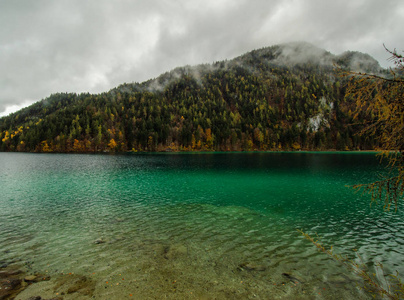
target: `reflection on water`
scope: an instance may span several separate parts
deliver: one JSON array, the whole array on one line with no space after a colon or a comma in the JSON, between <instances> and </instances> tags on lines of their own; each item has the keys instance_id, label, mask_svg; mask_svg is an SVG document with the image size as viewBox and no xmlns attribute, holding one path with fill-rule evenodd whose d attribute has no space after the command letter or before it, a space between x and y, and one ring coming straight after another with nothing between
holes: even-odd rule
<instances>
[{"instance_id":1,"label":"reflection on water","mask_svg":"<svg viewBox=\"0 0 404 300\"><path fill-rule=\"evenodd\" d=\"M66 289L64 299L90 298L124 299L129 296L141 299L167 297L173 299L206 298L231 299L300 297L310 299L314 297L333 299L365 298L369 297L357 288L358 279L337 263L317 252L311 244L300 237L295 229L300 228L311 234L317 233L325 245L332 245L342 254L355 258L352 248L357 248L360 255L371 267L376 260L382 262L387 272L399 271L404 275L404 260L403 211L384 213L380 207L370 207L368 198L356 194L345 186L377 179L376 173L384 171L372 154L287 153L221 154L165 154L143 155L61 155L0 153L1 172L0 218L1 226L0 240L2 261L15 262L31 273L37 272L50 274L51 281L33 285L21 294L21 300L35 294L50 298ZM68 294L66 276L70 273L85 277L92 287ZM83 277L67 277L71 280L83 281Z\"/></svg>"}]
</instances>

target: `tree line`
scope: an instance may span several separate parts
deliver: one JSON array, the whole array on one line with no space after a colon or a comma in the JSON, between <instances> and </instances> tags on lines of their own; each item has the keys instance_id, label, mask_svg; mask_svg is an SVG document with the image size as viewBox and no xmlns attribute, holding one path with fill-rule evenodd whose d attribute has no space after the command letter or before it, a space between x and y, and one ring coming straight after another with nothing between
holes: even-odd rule
<instances>
[{"instance_id":1,"label":"tree line","mask_svg":"<svg viewBox=\"0 0 404 300\"><path fill-rule=\"evenodd\" d=\"M189 66L175 69L147 82L123 84L105 93L93 94L57 93L9 116L0 119L0 151L47 152L115 152L138 151L240 151L263 150L357 150L374 149L380 146L374 136L357 134L372 115L365 113L354 118L355 102L352 96L346 94L346 79L337 76L332 65L309 62L294 64L277 64L267 58L272 49L256 50L234 60L217 62L210 65Z\"/></svg>"}]
</instances>

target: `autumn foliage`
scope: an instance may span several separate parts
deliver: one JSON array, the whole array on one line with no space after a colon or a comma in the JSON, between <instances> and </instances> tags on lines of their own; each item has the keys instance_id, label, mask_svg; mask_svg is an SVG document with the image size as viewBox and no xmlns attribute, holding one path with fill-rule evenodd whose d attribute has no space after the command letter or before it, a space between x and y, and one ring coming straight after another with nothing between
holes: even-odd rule
<instances>
[{"instance_id":1,"label":"autumn foliage","mask_svg":"<svg viewBox=\"0 0 404 300\"><path fill-rule=\"evenodd\" d=\"M324 51L317 61L281 61L283 48L278 45L253 51L230 61L223 61L208 65L178 68L146 82L125 84L101 94L55 94L7 117L0 118L0 151L59 152L114 152L137 151L239 151L262 150L363 150L381 147L380 141L374 138L374 131L365 135L357 134L365 125L354 120L355 99L345 97L346 82L335 74L332 61L339 63L349 70L350 61L356 54L334 57ZM359 114L360 121L369 121L372 117L365 114ZM299 53L301 45L295 45L294 52ZM371 69L377 68L377 62L370 65Z\"/></svg>"},{"instance_id":2,"label":"autumn foliage","mask_svg":"<svg viewBox=\"0 0 404 300\"><path fill-rule=\"evenodd\" d=\"M381 158L387 160L391 171L390 176L384 177L377 181L367 184L360 184L355 187L371 193L372 201L384 200L385 208L388 210L393 203L397 209L398 201L402 196L404 191L404 60L403 56L395 51L390 51L386 49L391 55L391 59L395 64L396 68L391 70L389 76L381 76L377 74L359 73L349 72L344 75L350 77L346 96L354 99L356 103L355 120L360 121L365 119L368 120L360 132L358 133L366 136L375 136L379 142L379 149L382 150Z\"/></svg>"}]
</instances>

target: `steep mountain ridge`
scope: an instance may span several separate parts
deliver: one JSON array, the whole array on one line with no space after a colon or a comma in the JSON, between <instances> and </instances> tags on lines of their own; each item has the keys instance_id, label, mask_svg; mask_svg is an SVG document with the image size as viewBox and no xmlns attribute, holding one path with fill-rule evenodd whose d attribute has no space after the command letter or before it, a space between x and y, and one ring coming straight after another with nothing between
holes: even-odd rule
<instances>
[{"instance_id":1,"label":"steep mountain ridge","mask_svg":"<svg viewBox=\"0 0 404 300\"><path fill-rule=\"evenodd\" d=\"M306 149L311 150L334 149L373 149L378 143L370 137L362 137L355 134L360 126L354 125L352 113L355 104L344 95L344 79L336 76L333 65L338 64L344 68L377 73L384 71L375 60L368 55L357 52L347 52L337 56L307 43L290 43L254 50L231 60L195 66L180 67L142 83L125 83L105 93L95 95L87 94L56 94L49 97L0 120L0 151L75 152L122 151L135 150L147 151L208 150L271 150L280 149L291 150Z\"/></svg>"}]
</instances>

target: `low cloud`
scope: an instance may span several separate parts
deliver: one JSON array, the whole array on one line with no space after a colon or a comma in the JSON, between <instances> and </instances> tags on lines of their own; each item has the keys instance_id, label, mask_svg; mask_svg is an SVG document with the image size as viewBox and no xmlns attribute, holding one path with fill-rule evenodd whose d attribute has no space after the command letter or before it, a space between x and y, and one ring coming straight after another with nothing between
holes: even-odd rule
<instances>
[{"instance_id":1,"label":"low cloud","mask_svg":"<svg viewBox=\"0 0 404 300\"><path fill-rule=\"evenodd\" d=\"M56 92L86 92L97 93L106 91L125 82L142 82L180 66L207 63L235 57L251 50L277 44L298 41L306 41L336 54L349 50L359 51L373 55L385 68L389 65L383 43L390 48L404 49L401 32L404 25L404 3L399 0L393 0L386 4L377 0L350 1L346 0L334 2L315 0L302 1L248 0L231 1L203 0L189 1L183 0L163 1L151 0L145 1L67 0L54 1L46 0L3 1L0 6L0 102L0 116L9 112L11 107L19 107L25 103L39 100Z\"/></svg>"}]
</instances>

